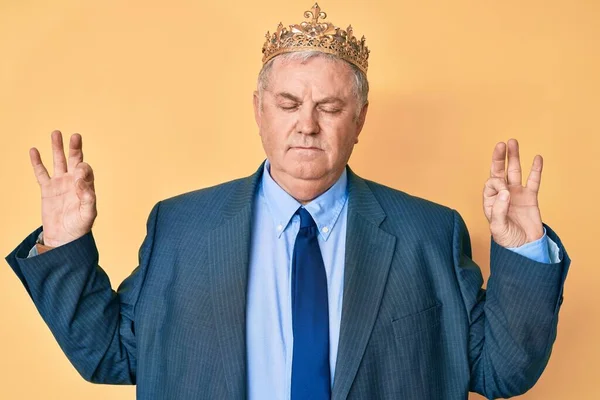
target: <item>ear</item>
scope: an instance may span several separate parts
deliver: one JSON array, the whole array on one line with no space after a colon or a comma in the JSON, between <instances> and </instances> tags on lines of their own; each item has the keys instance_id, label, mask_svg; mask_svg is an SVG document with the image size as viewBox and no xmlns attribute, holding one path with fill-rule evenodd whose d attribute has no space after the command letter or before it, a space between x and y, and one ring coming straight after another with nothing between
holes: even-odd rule
<instances>
[{"instance_id":1,"label":"ear","mask_svg":"<svg viewBox=\"0 0 600 400\"><path fill-rule=\"evenodd\" d=\"M261 118L260 101L258 91L254 91L253 96L253 102L254 114L256 123L260 131L261 122Z\"/></svg>"},{"instance_id":2,"label":"ear","mask_svg":"<svg viewBox=\"0 0 600 400\"><path fill-rule=\"evenodd\" d=\"M358 137L360 134L363 128L365 122L369 104L368 100L364 106L363 106L357 119L357 128L356 139L356 143L358 143Z\"/></svg>"}]
</instances>

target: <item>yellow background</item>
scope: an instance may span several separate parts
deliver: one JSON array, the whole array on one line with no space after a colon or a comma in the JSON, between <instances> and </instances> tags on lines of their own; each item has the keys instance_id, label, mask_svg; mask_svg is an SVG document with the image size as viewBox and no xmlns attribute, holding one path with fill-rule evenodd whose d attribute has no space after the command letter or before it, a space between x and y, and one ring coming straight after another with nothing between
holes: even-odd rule
<instances>
[{"instance_id":1,"label":"yellow background","mask_svg":"<svg viewBox=\"0 0 600 400\"><path fill-rule=\"evenodd\" d=\"M537 385L522 399L599 399L600 323L598 253L599 148L600 64L600 2L596 0L542 0L366 1L328 0L320 4L335 24L352 23L358 36L364 33L372 51L370 61L371 104L367 122L350 164L360 175L455 208L461 212L471 231L476 260L488 275L489 231L481 209L481 189L487 177L492 148L497 141L518 137L526 170L536 152L546 157L540 200L544 220L559 233L574 261L567 283L557 338L550 363ZM96 172L99 216L93 230L101 252L101 263L116 286L137 265L137 251L145 232L145 222L152 205L160 199L253 173L264 157L252 114L251 98L259 68L265 31L274 29L280 20L286 24L299 22L312 1L243 1L227 2L180 0L86 1L1 0L0 5L0 254L5 255L40 223L39 191L29 165L28 148L38 146L47 165L51 166L49 133L53 129L83 133L85 157ZM134 388L86 384L67 361L13 272L6 263L0 268L0 399L134 399Z\"/></svg>"}]
</instances>

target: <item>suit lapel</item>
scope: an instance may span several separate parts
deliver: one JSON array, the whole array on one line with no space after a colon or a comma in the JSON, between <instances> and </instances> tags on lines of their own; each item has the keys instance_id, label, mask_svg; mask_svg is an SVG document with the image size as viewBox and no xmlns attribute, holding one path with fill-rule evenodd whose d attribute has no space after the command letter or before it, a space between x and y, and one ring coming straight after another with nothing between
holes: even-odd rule
<instances>
[{"instance_id":1,"label":"suit lapel","mask_svg":"<svg viewBox=\"0 0 600 400\"><path fill-rule=\"evenodd\" d=\"M242 180L229 198L223 199L225 203L222 208L223 220L207 237L207 259L212 289L211 293L215 325L221 352L225 377L231 398L247 398L246 379L246 296L247 288L252 207L256 186L262 174L262 164L256 174Z\"/></svg>"},{"instance_id":2,"label":"suit lapel","mask_svg":"<svg viewBox=\"0 0 600 400\"><path fill-rule=\"evenodd\" d=\"M395 247L396 238L378 227L386 217L384 212L365 181L357 176L348 167L349 187L348 224L346 242L344 291L339 344L332 399L346 399L357 372L377 316Z\"/></svg>"}]
</instances>

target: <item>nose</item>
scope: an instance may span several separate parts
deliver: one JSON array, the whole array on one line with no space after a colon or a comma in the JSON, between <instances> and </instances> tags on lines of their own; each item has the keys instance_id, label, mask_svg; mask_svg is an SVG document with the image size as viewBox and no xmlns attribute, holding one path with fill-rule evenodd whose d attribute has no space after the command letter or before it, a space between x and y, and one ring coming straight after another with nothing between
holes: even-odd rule
<instances>
[{"instance_id":1,"label":"nose","mask_svg":"<svg viewBox=\"0 0 600 400\"><path fill-rule=\"evenodd\" d=\"M319 133L320 130L315 109L312 107L305 106L300 109L298 113L298 120L296 125L297 133L309 135Z\"/></svg>"}]
</instances>

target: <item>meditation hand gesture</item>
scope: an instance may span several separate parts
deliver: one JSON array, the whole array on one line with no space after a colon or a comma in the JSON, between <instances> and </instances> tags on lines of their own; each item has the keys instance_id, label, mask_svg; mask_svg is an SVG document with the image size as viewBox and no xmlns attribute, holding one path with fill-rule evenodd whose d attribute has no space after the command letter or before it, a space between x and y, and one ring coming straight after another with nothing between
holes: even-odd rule
<instances>
[{"instance_id":1,"label":"meditation hand gesture","mask_svg":"<svg viewBox=\"0 0 600 400\"><path fill-rule=\"evenodd\" d=\"M30 149L30 157L34 172L41 189L42 203L42 220L44 245L52 247L57 247L75 240L89 232L97 215L93 172L90 166L83 162L82 139L78 133L70 137L68 162L65 157L61 131L54 131L51 136L54 168L54 176L50 177L46 168L42 162L39 151L35 148Z\"/></svg>"},{"instance_id":2,"label":"meditation hand gesture","mask_svg":"<svg viewBox=\"0 0 600 400\"><path fill-rule=\"evenodd\" d=\"M483 192L483 204L484 212L490 224L490 231L495 242L504 247L517 247L539 239L543 236L544 231L538 203L538 195L543 165L543 160L540 155L536 155L525 186L522 186L522 177L518 142L512 138L507 144L501 142L496 145L492 156L491 175L485 184ZM508 147L508 165L506 169L505 162Z\"/></svg>"}]
</instances>

